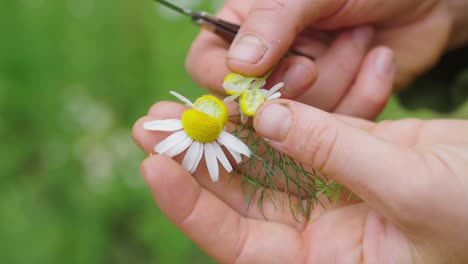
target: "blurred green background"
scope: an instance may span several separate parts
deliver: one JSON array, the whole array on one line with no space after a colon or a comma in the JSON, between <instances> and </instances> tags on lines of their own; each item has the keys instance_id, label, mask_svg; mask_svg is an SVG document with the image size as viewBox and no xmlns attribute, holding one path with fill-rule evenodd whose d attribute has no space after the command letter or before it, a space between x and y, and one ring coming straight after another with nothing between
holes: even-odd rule
<instances>
[{"instance_id":1,"label":"blurred green background","mask_svg":"<svg viewBox=\"0 0 468 264\"><path fill-rule=\"evenodd\" d=\"M131 141L131 128L135 120L146 113L148 107L157 101L171 98L166 91L176 89L193 99L204 91L191 82L184 68L184 59L191 42L199 30L185 19L155 6L151 1L107 0L16 0L0 2L0 263L208 263L209 258L165 219L157 207L139 175L139 164L145 156ZM468 82L467 52L462 50L445 58L442 65L417 81L413 88L391 101L381 118L424 117L468 117L468 105L466 101ZM221 4L221 0L175 1L187 7L204 9L212 12Z\"/></svg>"}]
</instances>

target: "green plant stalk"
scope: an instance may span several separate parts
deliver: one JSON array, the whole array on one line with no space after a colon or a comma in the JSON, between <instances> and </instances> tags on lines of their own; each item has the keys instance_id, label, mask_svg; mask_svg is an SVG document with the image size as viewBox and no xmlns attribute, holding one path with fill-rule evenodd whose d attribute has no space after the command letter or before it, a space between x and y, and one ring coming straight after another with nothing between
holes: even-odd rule
<instances>
[{"instance_id":1,"label":"green plant stalk","mask_svg":"<svg viewBox=\"0 0 468 264\"><path fill-rule=\"evenodd\" d=\"M248 206L252 204L254 198L258 197L257 205L263 216L263 205L265 197L271 199L277 208L278 202L283 206L285 201L277 201L275 194L280 191L278 182L284 182L284 190L280 190L286 193L289 198L288 203L294 218L298 221L297 212L308 219L312 209L319 204L324 206L320 199L321 197L325 197L331 202L336 202L344 190L343 186L329 179L324 175L319 173L313 169L307 169L299 162L273 148L262 138L256 135L252 126L243 124L237 122L233 134L248 144L252 152L252 157L241 162L237 168L237 172L242 176L244 188L246 195ZM293 202L292 196L301 197L298 202ZM350 194L349 199L354 196Z\"/></svg>"}]
</instances>

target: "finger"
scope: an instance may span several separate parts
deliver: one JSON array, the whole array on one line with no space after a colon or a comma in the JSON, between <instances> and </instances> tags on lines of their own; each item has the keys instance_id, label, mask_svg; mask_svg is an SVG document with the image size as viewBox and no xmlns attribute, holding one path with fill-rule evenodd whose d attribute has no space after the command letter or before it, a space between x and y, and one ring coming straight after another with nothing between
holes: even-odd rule
<instances>
[{"instance_id":1,"label":"finger","mask_svg":"<svg viewBox=\"0 0 468 264\"><path fill-rule=\"evenodd\" d=\"M315 63L309 59L305 57L301 56L289 56L281 61L273 73L268 79L267 86L271 86L281 82L283 82L285 86L281 88L281 92L283 97L288 98L294 98L304 93L309 87L313 85L317 78L317 69Z\"/></svg>"},{"instance_id":2,"label":"finger","mask_svg":"<svg viewBox=\"0 0 468 264\"><path fill-rule=\"evenodd\" d=\"M359 70L363 59L372 40L373 30L369 27L361 27L343 33L338 37L329 49L329 50L316 60L318 72L318 80L300 96L298 98L299 101L327 111L334 109L352 84ZM287 87L287 89L293 89L296 87Z\"/></svg>"},{"instance_id":3,"label":"finger","mask_svg":"<svg viewBox=\"0 0 468 264\"><path fill-rule=\"evenodd\" d=\"M337 37L337 32L330 31L316 30L309 27L300 33L295 39L293 45L293 49L299 51L304 54L308 55L309 57L316 58L322 56L333 41Z\"/></svg>"},{"instance_id":4,"label":"finger","mask_svg":"<svg viewBox=\"0 0 468 264\"><path fill-rule=\"evenodd\" d=\"M403 22L418 10L423 12L432 7L433 1L422 4L418 1L395 1L373 0L368 1L350 0L342 0L298 1L278 0L274 1L266 0L254 0L247 16L229 50L227 63L230 70L249 76L258 76L263 74L275 65L286 52L293 42L296 36L309 25L327 29L334 29L386 21L390 19Z\"/></svg>"},{"instance_id":5,"label":"finger","mask_svg":"<svg viewBox=\"0 0 468 264\"><path fill-rule=\"evenodd\" d=\"M339 8L334 10L333 14L326 16L322 16L317 20L315 21L314 26L323 29L334 29L342 27L347 27L368 24L384 24L391 19L392 24L403 24L415 19L419 15L423 14L433 7L439 1L397 1L375 0L368 0L364 1L358 0L344 0Z\"/></svg>"},{"instance_id":6,"label":"finger","mask_svg":"<svg viewBox=\"0 0 468 264\"><path fill-rule=\"evenodd\" d=\"M412 147L420 145L445 144L459 144L468 143L468 139L466 136L468 133L468 120L444 119L427 120L411 119L405 119L394 121L387 120L376 123L366 120L349 116L339 115L334 114L334 117L344 123L357 129L363 130L384 140L398 145Z\"/></svg>"},{"instance_id":7,"label":"finger","mask_svg":"<svg viewBox=\"0 0 468 264\"><path fill-rule=\"evenodd\" d=\"M182 113L186 108L186 107L176 103L172 102L163 101L155 104L149 109L148 115L152 115L154 117L150 118L147 116L142 117L138 120L135 123L132 130L132 137L135 143L146 153L150 154L155 153L153 149L156 144L171 134L171 132L167 132L153 133L143 128L143 123L157 119L180 119Z\"/></svg>"},{"instance_id":8,"label":"finger","mask_svg":"<svg viewBox=\"0 0 468 264\"><path fill-rule=\"evenodd\" d=\"M274 178L277 191L272 191L268 188L264 189L247 188L240 175L232 175L223 170L220 171L220 180L217 182L212 182L208 175L207 169L204 163L201 163L199 168L193 175L202 186L210 190L224 201L230 206L236 209L240 214L253 219L264 219L293 226L298 230L302 230L306 222L307 215L301 209L308 207L306 199L314 195L310 192L313 182L308 179L299 180L290 178L287 184L286 177L282 175ZM170 133L149 131L143 129L143 124L148 121L152 121L156 119L166 119L179 118L186 107L173 102L159 102L150 108L147 116L142 118L135 123L133 131L133 136L136 143L147 153L154 153L153 148L161 141L169 135ZM321 195L319 195L320 200L319 204L327 208L338 206L336 203L332 205L330 201ZM254 170L258 168L262 168L262 163L256 160L253 166ZM278 201L290 201L289 206L278 206ZM246 203L245 195L252 196L250 204ZM181 163L183 154L174 158ZM358 125L356 119L342 116L343 119L351 119ZM256 153L263 153L264 149L261 146ZM250 167L246 166L242 173L246 173ZM258 171L250 171L250 175L255 175ZM232 161L233 169L238 166ZM313 211L319 210L321 206L317 206ZM339 205L347 204L348 200L342 199L346 202ZM264 177L261 171L259 177ZM264 197L273 197L273 200Z\"/></svg>"},{"instance_id":9,"label":"finger","mask_svg":"<svg viewBox=\"0 0 468 264\"><path fill-rule=\"evenodd\" d=\"M405 119L394 121L387 120L376 123L366 120L349 116L334 115L334 117L354 128L366 131L384 140L398 145L412 147L421 145L444 144L459 144L468 143L468 139L466 136L468 133L468 120L444 119L427 120L411 119Z\"/></svg>"},{"instance_id":10,"label":"finger","mask_svg":"<svg viewBox=\"0 0 468 264\"><path fill-rule=\"evenodd\" d=\"M174 161L164 156L156 155L145 160L142 166L142 173L154 196L160 208L175 225L214 259L222 263L293 263L299 258L302 245L302 240L299 233L291 227L271 222L253 220L244 218L210 192L203 188ZM269 252L269 254L258 254L258 252Z\"/></svg>"},{"instance_id":11,"label":"finger","mask_svg":"<svg viewBox=\"0 0 468 264\"><path fill-rule=\"evenodd\" d=\"M339 9L343 0L335 1L298 1L278 0L274 1L266 0L255 0L250 7L248 14L230 48L227 57L227 62L228 66L233 72L237 72L249 76L259 76L264 74L275 65L286 52L292 44L297 35L303 30L309 21L313 21L319 17L324 17Z\"/></svg>"},{"instance_id":12,"label":"finger","mask_svg":"<svg viewBox=\"0 0 468 264\"><path fill-rule=\"evenodd\" d=\"M223 169L220 170L220 180L213 183L208 175L208 171L204 162L200 162L198 169L193 175L201 185L209 190L242 215L249 218L261 220L267 219L270 221L285 224L293 227L298 230L302 230L306 223L306 216L301 214L298 207L295 209L294 214L290 211L290 207L284 206L278 206L277 201L283 201L290 200L292 204L297 205L301 201L293 195L286 194L280 190L276 191L261 188L256 191L253 189L245 189L241 175L229 173ZM133 136L136 143L147 153L154 153L153 148L171 133L159 132L144 130L143 123L157 119L163 119L180 118L181 114L186 108L180 104L169 102L160 102L152 107L149 112L149 116L142 118L135 123L133 131ZM184 153L174 158L180 163L183 160ZM251 203L247 202L246 195L251 196Z\"/></svg>"},{"instance_id":13,"label":"finger","mask_svg":"<svg viewBox=\"0 0 468 264\"><path fill-rule=\"evenodd\" d=\"M260 135L272 140L272 146L276 148L295 159L324 173L329 177L341 183L376 208L396 209L394 197L401 195L402 191L399 186L392 183L407 181L406 175L418 175L422 168L420 157L409 148L395 145L380 139L367 132L348 125L330 114L308 106L292 101L282 99L266 103L258 111L253 124Z\"/></svg>"},{"instance_id":14,"label":"finger","mask_svg":"<svg viewBox=\"0 0 468 264\"><path fill-rule=\"evenodd\" d=\"M231 72L226 65L226 59L227 51L230 43L213 33L208 31L202 30L192 44L186 59L185 66L188 73L197 84L218 94L225 94L222 85L225 76ZM247 2L238 0L238 3L229 3L223 6L217 15L219 17L227 21L234 23L240 23L242 19L241 14L247 11L241 10L248 7L245 2Z\"/></svg>"},{"instance_id":15,"label":"finger","mask_svg":"<svg viewBox=\"0 0 468 264\"><path fill-rule=\"evenodd\" d=\"M366 131L386 141L403 146L407 146L411 147L421 145L444 144L459 144L468 143L468 122L467 120L445 119L426 120L412 119L405 119L394 121L387 120L376 123L366 120L354 117L334 114L334 117L354 128Z\"/></svg>"},{"instance_id":16,"label":"finger","mask_svg":"<svg viewBox=\"0 0 468 264\"><path fill-rule=\"evenodd\" d=\"M404 120L392 121L384 121L372 126L369 126L368 130L379 137L397 144L407 146L413 146L439 144L457 144L468 143L468 139L466 136L468 132L468 121L464 120L442 120L444 119L427 121L414 119L402 119Z\"/></svg>"},{"instance_id":17,"label":"finger","mask_svg":"<svg viewBox=\"0 0 468 264\"><path fill-rule=\"evenodd\" d=\"M355 82L338 105L333 112L367 119L373 119L381 112L392 93L393 83L393 79L395 71L395 65L393 59L393 53L389 48L380 47L374 49L367 55Z\"/></svg>"},{"instance_id":18,"label":"finger","mask_svg":"<svg viewBox=\"0 0 468 264\"><path fill-rule=\"evenodd\" d=\"M423 18L406 23L401 26L395 26L387 28L384 27L379 29L379 33L376 37L376 43L387 46L395 51L395 59L397 67L396 80L396 87L401 88L420 75L430 69L437 61L446 50L450 36L450 31L451 23L447 16L445 8L435 8ZM424 45L427 41L431 45Z\"/></svg>"}]
</instances>

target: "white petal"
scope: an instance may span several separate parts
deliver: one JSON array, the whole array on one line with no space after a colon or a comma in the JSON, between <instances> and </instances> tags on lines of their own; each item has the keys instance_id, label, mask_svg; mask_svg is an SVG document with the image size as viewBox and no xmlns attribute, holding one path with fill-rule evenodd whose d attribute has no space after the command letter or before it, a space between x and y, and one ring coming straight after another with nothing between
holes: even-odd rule
<instances>
[{"instance_id":1,"label":"white petal","mask_svg":"<svg viewBox=\"0 0 468 264\"><path fill-rule=\"evenodd\" d=\"M242 112L244 111L240 111L241 118L241 122L244 124L246 124L248 120L249 117Z\"/></svg>"},{"instance_id":2,"label":"white petal","mask_svg":"<svg viewBox=\"0 0 468 264\"><path fill-rule=\"evenodd\" d=\"M269 91L265 89L259 89L260 93L261 92L266 98L269 93Z\"/></svg>"},{"instance_id":3,"label":"white petal","mask_svg":"<svg viewBox=\"0 0 468 264\"><path fill-rule=\"evenodd\" d=\"M170 93L186 104L188 106L194 108L194 106L192 102L182 95L174 91L170 91Z\"/></svg>"},{"instance_id":4,"label":"white petal","mask_svg":"<svg viewBox=\"0 0 468 264\"><path fill-rule=\"evenodd\" d=\"M223 100L225 103L228 103L233 101L237 99L242 93L238 93L227 97Z\"/></svg>"},{"instance_id":5,"label":"white petal","mask_svg":"<svg viewBox=\"0 0 468 264\"><path fill-rule=\"evenodd\" d=\"M165 155L172 158L173 157L181 153L185 150L193 143L193 139L187 136L185 138L172 148L171 148L164 153L164 155Z\"/></svg>"},{"instance_id":6,"label":"white petal","mask_svg":"<svg viewBox=\"0 0 468 264\"><path fill-rule=\"evenodd\" d=\"M231 155L235 160L238 165L242 160L242 157L240 153L236 152L231 149L227 148L227 149Z\"/></svg>"},{"instance_id":7,"label":"white petal","mask_svg":"<svg viewBox=\"0 0 468 264\"><path fill-rule=\"evenodd\" d=\"M147 130L156 131L177 131L183 129L182 125L181 120L177 119L167 119L163 120L158 120L145 122L142 127Z\"/></svg>"},{"instance_id":8,"label":"white petal","mask_svg":"<svg viewBox=\"0 0 468 264\"><path fill-rule=\"evenodd\" d=\"M223 145L229 150L231 150L244 155L248 157L250 157L251 153L249 148L239 139L228 132L222 131L218 137L218 142Z\"/></svg>"},{"instance_id":9,"label":"white petal","mask_svg":"<svg viewBox=\"0 0 468 264\"><path fill-rule=\"evenodd\" d=\"M269 91L269 96L265 96L268 97L279 91L284 85L284 84L285 83L281 82L277 84L272 87Z\"/></svg>"},{"instance_id":10,"label":"white petal","mask_svg":"<svg viewBox=\"0 0 468 264\"><path fill-rule=\"evenodd\" d=\"M260 85L258 85L260 83L260 80L257 80L253 82L251 86L252 87L258 86L259 87L263 87L266 83L265 79L264 81L263 79Z\"/></svg>"},{"instance_id":11,"label":"white petal","mask_svg":"<svg viewBox=\"0 0 468 264\"><path fill-rule=\"evenodd\" d=\"M244 89L242 86L233 84L234 83L228 82L223 83L223 85L224 89L229 91L233 93L242 93Z\"/></svg>"},{"instance_id":12,"label":"white petal","mask_svg":"<svg viewBox=\"0 0 468 264\"><path fill-rule=\"evenodd\" d=\"M281 93L279 92L277 92L267 98L266 100L271 100L276 99L281 97Z\"/></svg>"},{"instance_id":13,"label":"white petal","mask_svg":"<svg viewBox=\"0 0 468 264\"><path fill-rule=\"evenodd\" d=\"M217 182L219 177L219 173L218 164L215 151L210 144L204 144L204 152L206 164L207 165L208 171L213 182Z\"/></svg>"},{"instance_id":14,"label":"white petal","mask_svg":"<svg viewBox=\"0 0 468 264\"><path fill-rule=\"evenodd\" d=\"M161 154L163 154L167 156L172 157L178 154L184 150L188 146L187 144L183 150L181 151L173 156L169 155L175 152L173 149L179 150L181 147L181 143L185 142L189 142L192 140L183 130L175 133L171 135L156 145L154 149L156 153Z\"/></svg>"},{"instance_id":15,"label":"white petal","mask_svg":"<svg viewBox=\"0 0 468 264\"><path fill-rule=\"evenodd\" d=\"M194 173L203 155L203 143L198 142L194 141L188 150L183 160L182 165L190 174Z\"/></svg>"},{"instance_id":16,"label":"white petal","mask_svg":"<svg viewBox=\"0 0 468 264\"><path fill-rule=\"evenodd\" d=\"M219 146L217 142L211 142L213 143L209 143L214 149L216 153L216 155L218 159L223 166L227 172L232 172L233 169L231 164L230 163L221 147Z\"/></svg>"}]
</instances>

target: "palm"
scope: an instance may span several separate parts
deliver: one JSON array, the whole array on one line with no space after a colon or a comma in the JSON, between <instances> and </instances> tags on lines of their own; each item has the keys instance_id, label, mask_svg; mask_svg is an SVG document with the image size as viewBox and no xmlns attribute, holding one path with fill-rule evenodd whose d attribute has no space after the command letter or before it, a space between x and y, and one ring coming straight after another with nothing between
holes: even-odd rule
<instances>
[{"instance_id":1,"label":"palm","mask_svg":"<svg viewBox=\"0 0 468 264\"><path fill-rule=\"evenodd\" d=\"M162 156L153 156L144 163L143 167L157 167L159 175L171 174L166 180L156 177L146 179L150 186L158 186L165 189L179 189L181 193L170 193L159 190L152 190L161 208L173 222L208 254L222 263L360 263L364 260L369 263L380 263L379 259L388 260L396 255L404 259L411 255L399 249L407 245L400 240L399 231L373 214L366 203L353 203L341 202L329 208L318 207L311 211L311 219L303 224L296 221L291 215L288 207L279 210L269 203L265 203L264 213L268 220L267 222L256 206L247 207L242 189L230 180L228 175L221 176L220 182L211 183L207 173L199 172L192 177L185 172L177 162ZM396 248L385 248L380 245L395 243ZM152 174L144 169L143 175ZM189 192L185 190L195 188Z\"/></svg>"},{"instance_id":2,"label":"palm","mask_svg":"<svg viewBox=\"0 0 468 264\"><path fill-rule=\"evenodd\" d=\"M362 140L369 139L372 143L383 145L408 156L394 160L398 166L388 165L388 160L381 161L390 169L397 168L396 172L379 171L382 175L372 176L354 188L368 202L350 203L342 199L337 204L314 208L308 221L301 218L299 223L292 215L288 206L276 207L269 199L265 200L262 213L255 204L247 206L240 177L232 177L225 172L220 174L220 182L212 183L205 167L201 166L192 178L177 161L158 154L146 159L142 166L143 173L162 211L189 237L211 256L221 262L264 263L296 263L301 262L324 263L336 262L355 263L361 262L376 263L407 263L420 253L428 250L441 256L449 254L454 260L463 259L453 253L465 254L464 246L468 240L459 230L466 225L466 166L468 158L466 147L466 135L468 127L465 121L432 121L424 122L412 120L375 124L366 121L340 116L334 116L334 121L347 126L345 135L357 135L354 129L359 128L359 135L365 132L374 134L365 136ZM142 123L155 118L173 118L179 116L185 107L174 103L160 103L150 111L150 117L144 117L135 124L134 139L147 152L151 152L154 145L167 135L163 133L152 133L142 129ZM353 168L357 171L364 169L349 162L345 174ZM332 175L347 181L350 175ZM348 148L352 148L353 139L345 140ZM278 190L279 200L287 195ZM377 217L376 209L386 217ZM409 179L416 179L403 184L395 185ZM371 183L373 188L362 189ZM429 255L431 261L440 261Z\"/></svg>"},{"instance_id":3,"label":"palm","mask_svg":"<svg viewBox=\"0 0 468 264\"><path fill-rule=\"evenodd\" d=\"M364 255L363 249L365 225L369 213L369 209L366 204L362 203L350 204L326 211L318 209L323 212L316 218L311 220L302 232L303 242L306 248L305 252L309 253L303 263L324 263L334 259L336 263L341 263L345 260L349 263L360 263Z\"/></svg>"}]
</instances>

